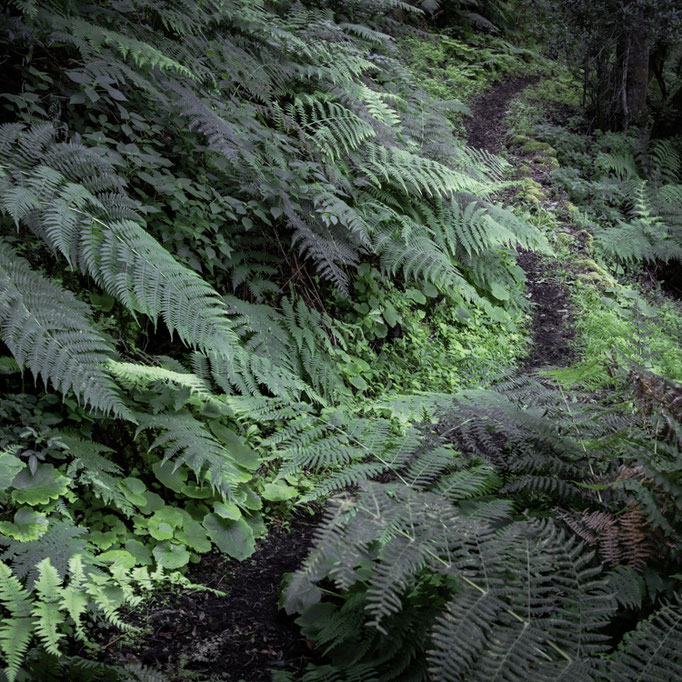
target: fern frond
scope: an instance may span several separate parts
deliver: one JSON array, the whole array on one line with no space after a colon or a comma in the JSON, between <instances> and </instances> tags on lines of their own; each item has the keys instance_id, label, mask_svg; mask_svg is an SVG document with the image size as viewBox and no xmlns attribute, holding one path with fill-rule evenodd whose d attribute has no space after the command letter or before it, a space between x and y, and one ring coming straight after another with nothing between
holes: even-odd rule
<instances>
[{"instance_id":1,"label":"fern frond","mask_svg":"<svg viewBox=\"0 0 682 682\"><path fill-rule=\"evenodd\" d=\"M28 649L32 637L33 621L31 617L5 618L0 626L0 647L4 655L6 663L5 674L9 682L14 682L19 672L21 664Z\"/></svg>"},{"instance_id":2,"label":"fern frond","mask_svg":"<svg viewBox=\"0 0 682 682\"><path fill-rule=\"evenodd\" d=\"M60 613L61 581L59 574L51 564L48 557L36 565L39 575L35 583L35 588L38 598L33 607L32 612L36 622L36 634L41 640L46 650L55 655L59 655L59 644L66 636L57 629L65 621Z\"/></svg>"},{"instance_id":3,"label":"fern frond","mask_svg":"<svg viewBox=\"0 0 682 682\"><path fill-rule=\"evenodd\" d=\"M3 549L0 559L12 566L12 570L17 579L26 580L26 585L30 590L39 576L37 566L44 558L49 558L52 566L63 576L67 574L69 561L74 555L81 555L84 561L90 563L92 559L91 547L85 539L87 532L84 528L75 526L70 522L51 519L47 532L36 540L22 542L16 541L0 536L0 545Z\"/></svg>"},{"instance_id":4,"label":"fern frond","mask_svg":"<svg viewBox=\"0 0 682 682\"><path fill-rule=\"evenodd\" d=\"M79 555L74 555L69 561L69 570L70 578L68 586L64 587L61 592L60 609L66 612L74 623L74 629L75 637L81 641L86 641L87 638L82 621L82 616L87 612L88 604L88 600L87 595L83 587L86 580L82 559Z\"/></svg>"},{"instance_id":5,"label":"fern frond","mask_svg":"<svg viewBox=\"0 0 682 682\"><path fill-rule=\"evenodd\" d=\"M129 218L119 219L102 192L112 187L120 188L123 184L108 162L78 143L62 144L54 142L55 131L50 125L27 131L3 125L0 129L0 164L6 168L0 190L0 200L15 188L27 185L40 194L35 205L15 202L9 208L54 249L62 253L72 265L78 265L110 293L121 300L133 313L140 312L156 320L162 318L171 333L176 332L188 345L225 354L237 343L220 300L215 291L197 274L183 266L134 220ZM42 144L47 133L54 138L40 165L26 171L21 140L41 135ZM64 176L59 180L54 173Z\"/></svg>"},{"instance_id":6,"label":"fern frond","mask_svg":"<svg viewBox=\"0 0 682 682\"><path fill-rule=\"evenodd\" d=\"M604 667L602 673L606 680L636 679L645 682L656 682L675 679L682 675L682 611L680 607L680 598L678 594L673 600L663 606L647 620L640 623L635 630L627 635L617 651Z\"/></svg>"},{"instance_id":7,"label":"fern frond","mask_svg":"<svg viewBox=\"0 0 682 682\"><path fill-rule=\"evenodd\" d=\"M191 79L197 79L190 69L164 54L148 43L140 41L128 35L112 31L100 25L96 25L77 17L70 16L68 20L69 32L56 31L56 37L65 42L73 44L82 51L83 55L86 59L93 53L97 53L104 46L113 48L124 60L129 60L138 68L155 69L177 73ZM46 21L54 26L66 28L64 19L58 15L49 13L41 13ZM84 50L86 43L88 50Z\"/></svg>"},{"instance_id":8,"label":"fern frond","mask_svg":"<svg viewBox=\"0 0 682 682\"><path fill-rule=\"evenodd\" d=\"M160 429L163 433L150 445L150 451L163 445L164 449L163 462L172 461L176 468L184 464L192 470L200 483L206 481L222 495L228 498L232 498L234 491L238 485L251 479L251 474L242 468L229 453L228 445L222 443L207 430L203 423L198 420L188 411L181 411L174 414L140 415L141 429Z\"/></svg>"},{"instance_id":9,"label":"fern frond","mask_svg":"<svg viewBox=\"0 0 682 682\"><path fill-rule=\"evenodd\" d=\"M201 378L191 373L174 371L163 367L136 364L111 360L107 366L112 375L116 377L120 385L129 390L137 388L145 388L157 382L189 389L190 393L203 403L219 406L225 405L220 398L211 392L209 388Z\"/></svg>"},{"instance_id":10,"label":"fern frond","mask_svg":"<svg viewBox=\"0 0 682 682\"><path fill-rule=\"evenodd\" d=\"M633 153L613 153L601 152L597 157L595 162L599 168L606 172L610 171L615 173L622 180L640 177L640 173L635 159Z\"/></svg>"},{"instance_id":11,"label":"fern frond","mask_svg":"<svg viewBox=\"0 0 682 682\"><path fill-rule=\"evenodd\" d=\"M368 153L361 170L373 184L380 188L382 178L408 194L424 192L427 196L447 196L454 193L468 192L484 196L488 190L485 185L464 174L439 163L398 148L387 148L374 146L368 146Z\"/></svg>"},{"instance_id":12,"label":"fern frond","mask_svg":"<svg viewBox=\"0 0 682 682\"><path fill-rule=\"evenodd\" d=\"M130 420L135 419L106 368L115 351L110 339L95 329L89 315L89 308L70 293L54 284L31 269L28 263L17 255L4 241L0 240L0 336L20 366L29 368L36 379L41 378L46 385L52 384L64 394L72 389L76 396L92 408Z\"/></svg>"}]
</instances>

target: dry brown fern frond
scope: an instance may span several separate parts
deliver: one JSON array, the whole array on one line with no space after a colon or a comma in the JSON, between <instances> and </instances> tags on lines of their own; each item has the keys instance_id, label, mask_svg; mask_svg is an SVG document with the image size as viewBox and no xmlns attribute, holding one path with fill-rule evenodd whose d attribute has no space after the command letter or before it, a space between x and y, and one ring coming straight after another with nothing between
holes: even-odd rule
<instances>
[{"instance_id":1,"label":"dry brown fern frond","mask_svg":"<svg viewBox=\"0 0 682 682\"><path fill-rule=\"evenodd\" d=\"M646 560L654 556L658 534L636 503L622 513L616 514L602 510L576 512L558 511L557 516L562 520L580 537L589 545L597 548L601 560L608 565L625 564L640 571L646 564Z\"/></svg>"}]
</instances>

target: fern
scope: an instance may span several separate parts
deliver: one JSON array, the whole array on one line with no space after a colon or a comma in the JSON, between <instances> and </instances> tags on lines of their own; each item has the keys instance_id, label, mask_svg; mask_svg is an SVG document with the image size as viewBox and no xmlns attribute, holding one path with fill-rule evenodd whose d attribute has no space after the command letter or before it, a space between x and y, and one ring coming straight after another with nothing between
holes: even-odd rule
<instances>
[{"instance_id":1,"label":"fern","mask_svg":"<svg viewBox=\"0 0 682 682\"><path fill-rule=\"evenodd\" d=\"M0 164L3 170L0 198L5 211L18 223L24 222L73 265L78 265L110 293L118 298L133 312L141 312L156 320L161 317L172 334L175 330L187 344L226 353L236 340L217 295L203 279L182 266L136 222L126 216L119 219L117 205L131 203L121 194L106 194L105 190L116 190L124 184L115 174L111 165L82 145L54 142L54 129L48 124L25 133L22 126L6 125L0 127ZM34 165L35 150L26 158L25 149L34 138L38 140L45 165Z\"/></svg>"},{"instance_id":2,"label":"fern","mask_svg":"<svg viewBox=\"0 0 682 682\"><path fill-rule=\"evenodd\" d=\"M137 40L129 36L114 32L99 26L91 24L81 19L76 19L72 25L72 32L65 34L56 34L63 40L75 43L77 47L82 47L84 42L88 43L88 50L84 52L84 56L89 55L91 50L97 52L104 46L111 47L124 59L130 61L138 68L157 69L164 71L176 72L181 75L191 78L197 78L189 69L153 47L148 43ZM60 17L47 14L43 17L57 25L61 24Z\"/></svg>"},{"instance_id":3,"label":"fern","mask_svg":"<svg viewBox=\"0 0 682 682\"><path fill-rule=\"evenodd\" d=\"M599 243L607 254L625 263L642 261L653 263L682 259L682 233L680 229L680 184L682 180L682 154L677 140L652 141L645 135L639 137L618 133L607 133L596 139L594 161L596 176L571 184L574 193L585 190L593 198L589 209L600 223L595 232ZM561 148L561 153L571 160L571 155L582 164L587 150L578 155L569 150L577 145L584 146L587 139L576 136L567 136L550 127L545 127L542 132Z\"/></svg>"},{"instance_id":4,"label":"fern","mask_svg":"<svg viewBox=\"0 0 682 682\"><path fill-rule=\"evenodd\" d=\"M318 536L317 548L297 577L287 586L287 602L291 610L300 598L312 598L310 583L326 574L344 591L357 582L357 567L370 560L373 568L366 594L367 623L385 631L420 572L427 567L461 582L443 615L434 622L433 648L429 655L431 673L438 679L489 679L496 674L518 679L545 679L575 665L581 658L604 650L604 638L598 633L614 606L605 582L596 578L599 571L590 566L590 555L583 552L581 543L571 540L550 524L512 524L501 535L485 523L465 519L439 495L400 488L391 493L378 484L365 485L356 504L342 503L330 516L324 532ZM380 544L378 554L368 554L370 537ZM510 589L509 579L521 582ZM325 562L334 557L331 567Z\"/></svg>"},{"instance_id":5,"label":"fern","mask_svg":"<svg viewBox=\"0 0 682 682\"><path fill-rule=\"evenodd\" d=\"M674 427L660 433L643 411L631 414L629 393L598 397L577 392L571 404L553 380L517 380L455 396L397 396L358 407L341 366L357 329L321 313L326 283L349 292L360 264L380 264L385 274L445 295L444 305L471 301L498 320L501 308L519 307L522 275L514 260L517 247L550 250L531 221L496 204L508 166L502 160L456 143L450 118L466 106L431 100L402 65L393 36L403 16L422 16L403 2L268 3L233 0L222 3L98 3L89 7L37 0L6 11L6 53L18 57L5 104L17 123L0 127L0 336L17 363L66 395L55 411L68 460L60 467L93 503L136 515L119 482L129 465L192 471L204 493L250 509L256 493L248 487L260 462L237 433L254 434L263 463L276 481L304 470L316 484L300 496L304 504L341 491L317 534L318 545L286 589L285 602L335 664L309 671L305 679L587 679L602 662L609 644L603 637L616 605L653 609L635 577L657 541L662 561L673 558L680 528ZM157 578L141 569L98 571L83 530L58 519L69 514L65 499L52 503L47 533L34 542L0 538L16 580L25 580L31 623L19 622L0 639L17 670L26 651L25 626L53 662L68 632L86 642L85 609L122 628L121 604L136 605ZM624 259L676 254L680 170L673 145L629 150L633 141L608 138L600 147L598 188L613 230L606 242L637 234L615 254ZM126 426L119 433L108 417L132 419L152 435L151 453L135 460ZM37 387L17 421L52 398ZM414 417L440 421L436 436L409 424ZM65 677L85 663L64 658L53 665ZM1 364L2 380L19 392L11 361ZM338 597L320 602L325 579L336 583ZM117 680L119 672L93 667L92 675ZM92 309L67 291L89 293ZM90 410L87 417L69 397L70 391ZM109 448L84 437L105 434ZM11 427L2 444L18 442ZM604 580L595 564L610 564ZM26 663L41 670L38 654Z\"/></svg>"},{"instance_id":6,"label":"fern","mask_svg":"<svg viewBox=\"0 0 682 682\"><path fill-rule=\"evenodd\" d=\"M356 150L367 140L375 137L375 131L371 125L352 112L333 102L326 102L313 96L304 96L297 99L287 107L287 116L303 134L306 141L315 152L325 155L332 161Z\"/></svg>"},{"instance_id":7,"label":"fern","mask_svg":"<svg viewBox=\"0 0 682 682\"><path fill-rule=\"evenodd\" d=\"M3 625L0 629L0 646L5 657L7 666L5 672L9 682L13 682L16 678L24 656L27 652L32 635L33 621L30 596L6 564L0 561L0 600L4 609L10 612L10 616L4 619Z\"/></svg>"},{"instance_id":8,"label":"fern","mask_svg":"<svg viewBox=\"0 0 682 682\"><path fill-rule=\"evenodd\" d=\"M164 450L163 463L173 461L173 471L184 465L193 471L199 484L202 485L206 482L224 498L232 499L238 487L253 478L241 458L250 451L237 434L225 427L212 427L213 433L187 410L172 414L146 415L140 417L141 429L151 429L160 430L161 434L151 443L150 451L163 446ZM253 460L257 461L254 453Z\"/></svg>"},{"instance_id":9,"label":"fern","mask_svg":"<svg viewBox=\"0 0 682 682\"><path fill-rule=\"evenodd\" d=\"M637 572L651 556L653 525L667 534L680 532L675 508L679 497L675 481L661 471L654 473L647 453L661 451L660 463L676 456L644 413L634 420L630 407L613 408L613 393L606 394L603 411L595 405L595 397L568 403L562 388L526 377L500 382L495 389L463 391L449 408L453 425L447 420L438 428L464 454L458 455L432 441L425 450L417 445L390 467L390 483L347 481L359 485L359 492L338 499L329 511L310 556L286 587L284 604L289 611L301 611L307 632L322 642L342 672L361 662L373 663L374 675L388 675L393 665L402 667L397 650L383 658L394 627L415 612L409 597L431 580L448 588L442 605L429 614L429 632L414 649L414 660L402 670L420 680L419 666L426 660L433 679L590 679L609 659L609 640L602 632L615 613L617 603L637 610L644 599L644 583ZM360 599L346 618L355 617L353 628L333 630L318 629L319 618L340 618L316 611L321 579L332 580L345 599ZM541 509L552 499L556 521L515 518L514 505ZM604 563L618 564L607 576L594 558L598 548ZM675 661L655 672L660 680L674 674ZM299 420L302 451L312 427ZM640 664L628 659L619 675ZM376 477L368 457L365 476ZM371 627L368 635L357 636L362 624ZM348 647L356 654L333 658ZM656 646L653 634L644 646Z\"/></svg>"},{"instance_id":10,"label":"fern","mask_svg":"<svg viewBox=\"0 0 682 682\"><path fill-rule=\"evenodd\" d=\"M36 565L39 576L35 584L35 589L38 597L32 612L37 624L36 629L37 636L41 639L43 645L48 652L57 655L59 651L60 640L64 639L64 635L58 631L59 626L63 621L60 611L59 596L61 581L58 573L47 558Z\"/></svg>"},{"instance_id":11,"label":"fern","mask_svg":"<svg viewBox=\"0 0 682 682\"><path fill-rule=\"evenodd\" d=\"M84 528L75 526L67 521L51 519L47 532L36 540L21 542L0 536L0 544L5 548L0 557L0 561L12 566L13 573L18 578L26 581L27 588L31 589L39 577L39 573L36 567L39 562L47 558L60 575L66 575L71 557L77 554L82 556L85 563L92 562L92 547L84 538L88 532Z\"/></svg>"},{"instance_id":12,"label":"fern","mask_svg":"<svg viewBox=\"0 0 682 682\"><path fill-rule=\"evenodd\" d=\"M9 614L0 630L0 649L6 657L7 667L5 671L8 680L14 681L20 673L20 669L28 653L27 669L35 675L42 661L61 656L61 649L72 629L77 639L87 641L82 621L84 615L93 611L124 631L136 630L120 618L119 610L123 605L137 606L141 598L135 594L135 586L164 578L162 571L151 575L144 569L135 569L130 575L126 569L122 572L114 566L110 575L95 570L91 567L87 570L80 556L76 554L69 559L68 568L63 577L52 565L48 557L36 564L38 576L32 593L24 588L8 566L0 560L0 604ZM69 657L51 662L58 669L97 669L101 664ZM156 679L142 668L129 670L131 674L140 674L139 680ZM125 671L105 666L103 670L109 675ZM41 645L28 652L27 648L34 638ZM120 679L107 676L103 679Z\"/></svg>"},{"instance_id":13,"label":"fern","mask_svg":"<svg viewBox=\"0 0 682 682\"><path fill-rule=\"evenodd\" d=\"M189 390L191 395L196 397L199 404L209 404L219 407L225 404L213 393L201 378L191 373L175 371L164 367L155 367L111 360L108 364L109 371L116 377L120 385L129 391L147 387L153 384L158 383L185 388Z\"/></svg>"},{"instance_id":14,"label":"fern","mask_svg":"<svg viewBox=\"0 0 682 682\"><path fill-rule=\"evenodd\" d=\"M113 344L105 335L96 330L90 318L88 306L81 303L75 297L32 270L27 262L16 254L4 241L0 241L0 337L10 350L20 367L28 367L36 379L41 378L47 386L50 382L64 394L71 390L92 408L128 419L135 419L107 369L107 365L114 353Z\"/></svg>"},{"instance_id":15,"label":"fern","mask_svg":"<svg viewBox=\"0 0 682 682\"><path fill-rule=\"evenodd\" d=\"M236 332L246 351L237 353L230 364L217 356L194 356L193 369L200 376L213 382L226 393L233 393L236 389L240 394L257 396L262 394L261 387L265 386L270 394L297 401L304 395L316 402L324 403L343 399L349 394L331 356L335 345L343 346L343 330L331 318L306 307L301 300L295 302L285 298L281 302L281 310L247 303L228 296L225 301Z\"/></svg>"},{"instance_id":16,"label":"fern","mask_svg":"<svg viewBox=\"0 0 682 682\"><path fill-rule=\"evenodd\" d=\"M602 671L605 679L614 680L626 678L652 682L664 679L674 679L682 673L682 662L680 658L680 639L682 635L682 613L679 603L680 599L678 595L671 602L663 606L647 620L640 623L634 631L628 634L618 650Z\"/></svg>"}]
</instances>

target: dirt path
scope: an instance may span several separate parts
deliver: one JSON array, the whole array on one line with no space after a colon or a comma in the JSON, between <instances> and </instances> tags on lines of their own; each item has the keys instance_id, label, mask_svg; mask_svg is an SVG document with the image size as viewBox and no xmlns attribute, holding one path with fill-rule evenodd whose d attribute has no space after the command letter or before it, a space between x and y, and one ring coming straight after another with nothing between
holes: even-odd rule
<instances>
[{"instance_id":1,"label":"dirt path","mask_svg":"<svg viewBox=\"0 0 682 682\"><path fill-rule=\"evenodd\" d=\"M574 335L572 320L572 308L569 294L553 274L555 264L542 259L538 254L526 251L519 251L518 263L526 273L529 299L533 307L532 336L533 345L530 353L522 365L525 371L547 366L559 366L569 364L573 358L570 342ZM526 87L537 81L537 77L509 78L493 88L476 100L472 109L473 114L467 127L467 138L470 146L497 153L502 149L506 133L505 117L511 100Z\"/></svg>"},{"instance_id":2,"label":"dirt path","mask_svg":"<svg viewBox=\"0 0 682 682\"><path fill-rule=\"evenodd\" d=\"M187 590L156 594L143 613L135 614L130 623L150 630L141 642L119 640L116 648L108 649L109 659L118 662L141 662L166 674L168 680L190 679L182 670L190 671L200 679L218 679L224 682L270 682L272 669L282 669L300 673L310 652L302 638L298 627L278 609L277 602L282 576L299 568L310 548L314 528L319 519L312 517L292 522L290 528L271 527L254 555L241 563L217 554L206 555L190 572L188 577L194 582L225 592L225 596Z\"/></svg>"},{"instance_id":3,"label":"dirt path","mask_svg":"<svg viewBox=\"0 0 682 682\"><path fill-rule=\"evenodd\" d=\"M475 100L472 109L472 115L466 124L467 134L467 141L470 146L486 150L492 153L499 153L503 145L506 131L505 118L511 100L529 85L537 81L537 76L510 78L493 87Z\"/></svg>"}]
</instances>

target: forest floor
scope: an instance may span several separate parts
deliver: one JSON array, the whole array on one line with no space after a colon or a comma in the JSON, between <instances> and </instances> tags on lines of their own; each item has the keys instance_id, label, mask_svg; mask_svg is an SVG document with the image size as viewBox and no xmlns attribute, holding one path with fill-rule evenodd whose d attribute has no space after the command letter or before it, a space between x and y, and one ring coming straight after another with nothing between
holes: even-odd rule
<instances>
[{"instance_id":1,"label":"forest floor","mask_svg":"<svg viewBox=\"0 0 682 682\"><path fill-rule=\"evenodd\" d=\"M543 258L535 252L520 251L517 262L525 271L528 296L532 306L532 348L522 366L525 372L545 366L560 366L570 364L573 354L570 345L574 335L572 320L572 307L569 293L556 276L556 263ZM536 76L507 79L482 95L474 103L472 110L473 114L467 127L467 139L470 146L498 154L502 149L507 133L506 116L511 100L520 94L522 90L538 80ZM549 183L549 176L538 168L533 168L533 179L543 185Z\"/></svg>"},{"instance_id":2,"label":"forest floor","mask_svg":"<svg viewBox=\"0 0 682 682\"><path fill-rule=\"evenodd\" d=\"M224 595L185 589L155 595L143 613L136 613L130 622L146 630L146 634L136 640L121 639L107 652L120 662L140 662L165 672L173 679L197 679L218 679L227 682L265 682L271 680L271 670L278 668L300 673L311 653L294 622L277 609L277 598L283 574L299 568L311 545L316 517L292 521L288 526L272 527L254 555L241 563L219 555L206 556L188 574L191 581L221 591ZM526 273L528 294L532 307L532 346L529 355L521 364L521 371L528 372L542 367L566 365L572 360L571 341L574 335L570 295L556 275L556 262L532 252L520 251L518 262ZM467 134L469 145L495 153L501 152L506 136L506 116L511 100L537 78L528 77L505 80L475 100ZM549 175L534 167L534 179L542 184L549 183Z\"/></svg>"},{"instance_id":3,"label":"forest floor","mask_svg":"<svg viewBox=\"0 0 682 682\"><path fill-rule=\"evenodd\" d=\"M245 561L239 562L222 555L213 554L205 557L190 571L188 578L193 582L225 593L221 596L212 592L185 589L155 594L143 613L137 613L129 622L148 631L140 640L121 643L114 656L119 662L139 662L167 673L170 679L215 679L227 682L270 682L271 670L279 668L297 672L303 669L310 652L297 627L277 606L279 588L284 574L295 571L304 560L311 545L313 532L320 518L309 517L294 520L287 526L271 526L266 538L260 541L257 551Z\"/></svg>"}]
</instances>

